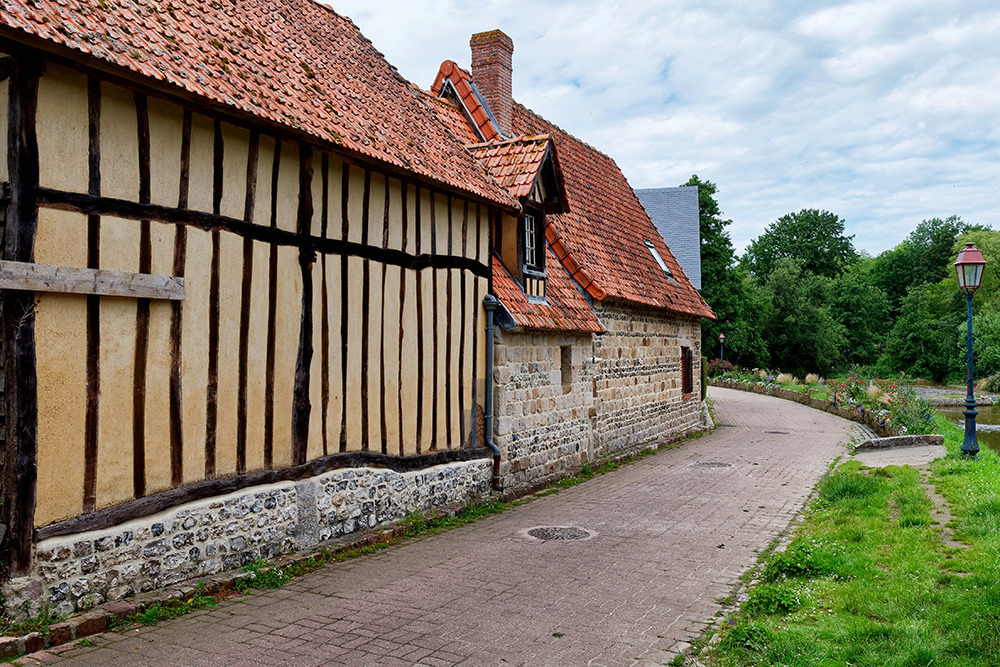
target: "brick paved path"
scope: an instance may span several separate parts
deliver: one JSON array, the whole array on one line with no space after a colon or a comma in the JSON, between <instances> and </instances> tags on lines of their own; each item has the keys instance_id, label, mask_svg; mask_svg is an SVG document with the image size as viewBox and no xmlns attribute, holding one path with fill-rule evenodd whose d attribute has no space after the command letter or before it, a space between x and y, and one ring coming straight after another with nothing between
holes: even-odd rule
<instances>
[{"instance_id":1,"label":"brick paved path","mask_svg":"<svg viewBox=\"0 0 1000 667\"><path fill-rule=\"evenodd\" d=\"M22 659L27 666L40 661L77 665L248 665L508 666L661 665L671 660L679 643L698 637L745 570L796 515L813 486L849 439L852 422L781 399L712 387L721 426L707 436L476 523L435 536L415 540L376 555L327 567L274 591L256 592L139 632L109 633L93 638L97 648L67 648ZM578 541L536 540L525 533L537 526L574 526L591 532L592 538Z\"/></svg>"}]
</instances>

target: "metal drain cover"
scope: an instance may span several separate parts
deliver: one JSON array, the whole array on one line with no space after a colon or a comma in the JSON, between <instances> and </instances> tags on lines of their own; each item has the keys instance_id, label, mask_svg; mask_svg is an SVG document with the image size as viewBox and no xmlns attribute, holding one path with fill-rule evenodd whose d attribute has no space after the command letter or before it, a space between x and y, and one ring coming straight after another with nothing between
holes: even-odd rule
<instances>
[{"instance_id":1,"label":"metal drain cover","mask_svg":"<svg viewBox=\"0 0 1000 667\"><path fill-rule=\"evenodd\" d=\"M731 467L731 464L723 462L710 461L708 462L701 462L697 463L692 467L711 468L720 468Z\"/></svg>"},{"instance_id":2,"label":"metal drain cover","mask_svg":"<svg viewBox=\"0 0 1000 667\"><path fill-rule=\"evenodd\" d=\"M588 538L591 536L589 532L578 528L566 527L540 527L529 530L527 534L537 539L544 540L579 540Z\"/></svg>"}]
</instances>

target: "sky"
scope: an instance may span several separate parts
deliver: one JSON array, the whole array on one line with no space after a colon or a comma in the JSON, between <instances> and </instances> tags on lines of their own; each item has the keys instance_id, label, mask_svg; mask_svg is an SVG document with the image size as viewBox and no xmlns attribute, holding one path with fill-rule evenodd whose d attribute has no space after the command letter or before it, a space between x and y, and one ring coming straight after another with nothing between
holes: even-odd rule
<instances>
[{"instance_id":1,"label":"sky","mask_svg":"<svg viewBox=\"0 0 1000 667\"><path fill-rule=\"evenodd\" d=\"M875 255L900 243L921 220L959 214L965 221L1000 228L1000 4L993 0L866 0L859 2L784 0L479 0L328 0L335 10L351 19L405 78L428 90L444 59L469 68L469 36L499 27L513 39L513 93L516 100L615 159L633 188L677 186L695 174L718 185L717 199L738 253L783 214L810 208L830 211L842 217L857 249Z\"/></svg>"}]
</instances>

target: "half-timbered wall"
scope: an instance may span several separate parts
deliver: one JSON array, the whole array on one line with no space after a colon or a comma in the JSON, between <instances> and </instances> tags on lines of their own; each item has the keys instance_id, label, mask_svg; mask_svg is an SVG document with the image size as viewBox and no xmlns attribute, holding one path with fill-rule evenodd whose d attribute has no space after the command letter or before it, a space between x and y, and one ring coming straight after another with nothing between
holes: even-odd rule
<instances>
[{"instance_id":1,"label":"half-timbered wall","mask_svg":"<svg viewBox=\"0 0 1000 667\"><path fill-rule=\"evenodd\" d=\"M50 64L39 79L34 127L25 119L38 144L37 228L32 239L34 263L184 277L183 301L37 292L32 313L37 375L37 498L32 525L39 528L172 489L320 461L364 461L356 453L387 457L415 457L476 447L475 406L481 403L485 351L480 304L488 288L488 208L352 162L332 153Z\"/></svg>"}]
</instances>

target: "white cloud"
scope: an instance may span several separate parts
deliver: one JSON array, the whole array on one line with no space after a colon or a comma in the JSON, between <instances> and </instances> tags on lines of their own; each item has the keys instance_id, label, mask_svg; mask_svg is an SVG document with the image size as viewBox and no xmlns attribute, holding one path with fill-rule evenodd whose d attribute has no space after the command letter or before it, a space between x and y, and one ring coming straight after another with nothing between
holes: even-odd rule
<instances>
[{"instance_id":1,"label":"white cloud","mask_svg":"<svg viewBox=\"0 0 1000 667\"><path fill-rule=\"evenodd\" d=\"M514 39L514 93L517 100L613 157L634 187L678 185L694 173L719 185L718 199L739 250L780 215L805 208L826 208L844 217L858 247L876 253L900 242L922 219L957 214L972 222L1000 225L995 209L1000 189L1000 51L995 44L1000 28L1000 11L993 0L887 0L856 2L777 3L772 0L666 0L657 2L578 0L494 0L483 3L333 0L335 10L352 18L402 75L426 88L446 58L468 67L470 34L499 27Z\"/></svg>"}]
</instances>

